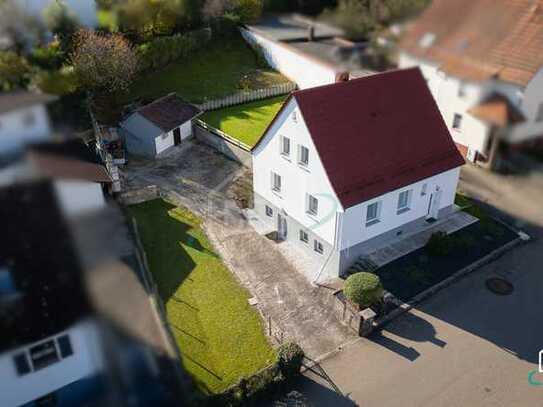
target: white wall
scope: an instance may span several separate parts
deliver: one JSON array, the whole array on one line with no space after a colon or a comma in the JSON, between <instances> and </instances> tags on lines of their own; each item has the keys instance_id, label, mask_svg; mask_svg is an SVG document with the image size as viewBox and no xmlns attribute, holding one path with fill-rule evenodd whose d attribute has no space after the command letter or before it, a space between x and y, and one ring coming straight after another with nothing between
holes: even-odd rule
<instances>
[{"instance_id":1,"label":"white wall","mask_svg":"<svg viewBox=\"0 0 543 407\"><path fill-rule=\"evenodd\" d=\"M64 214L68 216L74 216L101 209L106 205L101 185L99 183L75 180L56 180L54 184L58 199Z\"/></svg>"},{"instance_id":2,"label":"white wall","mask_svg":"<svg viewBox=\"0 0 543 407\"><path fill-rule=\"evenodd\" d=\"M72 355L40 370L31 372L22 376L18 376L13 359L14 355L35 345L47 341L51 338L5 352L0 355L0 406L17 406L29 402L54 391L77 380L96 374L103 366L103 361L99 346L99 335L97 327L90 322L81 322L54 336L55 338L64 334L69 334L73 351Z\"/></svg>"},{"instance_id":3,"label":"white wall","mask_svg":"<svg viewBox=\"0 0 543 407\"><path fill-rule=\"evenodd\" d=\"M437 65L431 62L413 57L405 53L400 53L399 68L405 68L415 66L420 66L435 99L455 141L460 144L467 146L484 154L487 150L488 144L489 126L485 123L472 116L467 111L478 104L486 97L495 92L502 94L526 116L526 122L515 126L511 129L510 140L514 142L519 142L543 135L543 121L535 122L540 103L543 103L543 68L538 72L525 88L514 84L495 80L489 80L482 82L466 82L447 75L439 70ZM463 115L463 123L462 130L458 131L451 128L455 112ZM459 96L459 89L462 85L464 89L464 96Z\"/></svg>"},{"instance_id":4,"label":"white wall","mask_svg":"<svg viewBox=\"0 0 543 407\"><path fill-rule=\"evenodd\" d=\"M258 44L264 52L265 57L270 66L278 71L295 83L302 89L328 84L335 83L338 71L332 67L307 56L304 56L287 45L275 42L251 31L245 29L241 29L242 35L250 45Z\"/></svg>"},{"instance_id":5,"label":"white wall","mask_svg":"<svg viewBox=\"0 0 543 407\"><path fill-rule=\"evenodd\" d=\"M345 249L415 220L427 215L431 193L438 187L441 191L440 210L453 204L460 172L460 168L456 168L385 194L347 209L343 217L342 228L342 237L340 248ZM367 207L374 202L381 202L380 222L366 227ZM398 193L411 189L410 210L397 215ZM423 184L427 184L425 196L421 195Z\"/></svg>"},{"instance_id":6,"label":"white wall","mask_svg":"<svg viewBox=\"0 0 543 407\"><path fill-rule=\"evenodd\" d=\"M335 214L343 210L328 179L297 104L293 97L269 130L265 137L253 152L253 183L255 192L262 196L269 201L295 219L305 227L310 229L323 240L333 245L335 238ZM301 144L309 148L309 164L308 169L301 168L297 163L297 144ZM314 217L306 214L306 197L308 193L316 196L319 201L319 209L318 216ZM290 161L283 157L280 153L281 136L290 137L291 150ZM279 195L271 190L271 170L282 176L282 190ZM297 122L292 121L292 112L296 110ZM289 231L289 233L298 233L298 231Z\"/></svg>"},{"instance_id":7,"label":"white wall","mask_svg":"<svg viewBox=\"0 0 543 407\"><path fill-rule=\"evenodd\" d=\"M32 142L47 141L51 136L51 129L46 109L44 105L35 105L0 114L0 153L9 153L21 149L26 144ZM25 124L25 118L33 117L33 124Z\"/></svg>"},{"instance_id":8,"label":"white wall","mask_svg":"<svg viewBox=\"0 0 543 407\"><path fill-rule=\"evenodd\" d=\"M192 121L188 121L180 126L181 135L181 139L183 140L188 138L188 137L192 136Z\"/></svg>"},{"instance_id":9,"label":"white wall","mask_svg":"<svg viewBox=\"0 0 543 407\"><path fill-rule=\"evenodd\" d=\"M156 154L159 154L163 152L174 145L174 142L173 131L169 131L171 132L165 133L155 138L156 152Z\"/></svg>"}]
</instances>

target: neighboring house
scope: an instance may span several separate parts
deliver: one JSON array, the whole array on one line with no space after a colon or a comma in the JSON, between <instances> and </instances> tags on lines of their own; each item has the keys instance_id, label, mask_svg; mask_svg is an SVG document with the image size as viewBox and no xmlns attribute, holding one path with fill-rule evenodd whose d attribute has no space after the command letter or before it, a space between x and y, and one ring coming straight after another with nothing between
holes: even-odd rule
<instances>
[{"instance_id":1,"label":"neighboring house","mask_svg":"<svg viewBox=\"0 0 543 407\"><path fill-rule=\"evenodd\" d=\"M62 208L57 202L55 187L48 181L16 183L0 190L0 221L2 225L2 250L0 254L0 373L0 406L62 406L174 405L183 399L178 389L169 386L166 377L176 378L175 354L165 347L166 334L143 285L134 245L118 240L127 234L121 214L107 211L86 218L82 224L73 225L74 220L65 218ZM115 255L105 254L104 246Z\"/></svg>"},{"instance_id":2,"label":"neighboring house","mask_svg":"<svg viewBox=\"0 0 543 407\"><path fill-rule=\"evenodd\" d=\"M342 30L298 15L291 15L271 16L264 18L255 24L247 25L241 28L241 32L246 41L263 54L269 64L303 89L348 80L351 72L356 71L360 77L365 72L362 67L361 61L363 50L360 44L353 43L342 38L344 34Z\"/></svg>"},{"instance_id":3,"label":"neighboring house","mask_svg":"<svg viewBox=\"0 0 543 407\"><path fill-rule=\"evenodd\" d=\"M25 145L29 143L49 140L52 135L48 114L46 108L46 104L56 99L52 96L24 91L16 91L7 93L0 93L0 156L8 156L21 152Z\"/></svg>"},{"instance_id":4,"label":"neighboring house","mask_svg":"<svg viewBox=\"0 0 543 407\"><path fill-rule=\"evenodd\" d=\"M192 135L192 120L202 113L199 108L184 101L174 94L170 94L138 109L121 122L120 127L127 151L132 154L144 156L152 158L166 151L170 148L181 143L185 139Z\"/></svg>"},{"instance_id":5,"label":"neighboring house","mask_svg":"<svg viewBox=\"0 0 543 407\"><path fill-rule=\"evenodd\" d=\"M97 16L96 3L93 1L69 0L65 0L61 1L66 5L70 13L76 17L81 24L90 28L96 27L97 23ZM36 16L42 21L44 20L44 11L54 2L59 0L15 0L15 3L19 5L26 13Z\"/></svg>"},{"instance_id":6,"label":"neighboring house","mask_svg":"<svg viewBox=\"0 0 543 407\"><path fill-rule=\"evenodd\" d=\"M418 18L400 41L399 67L420 66L454 139L462 153L471 161L492 167L497 164L498 152L508 150L499 148L502 141L511 146L535 146L543 140L543 0L434 0L427 10Z\"/></svg>"},{"instance_id":7,"label":"neighboring house","mask_svg":"<svg viewBox=\"0 0 543 407\"><path fill-rule=\"evenodd\" d=\"M255 210L260 218L276 228L279 239L292 241L315 258L322 259L322 276L337 277L359 258L385 242L425 228L428 222L452 212L460 169L464 162L455 146L423 77L418 68L378 74L341 83L297 91L290 96L253 150L253 175Z\"/></svg>"}]
</instances>

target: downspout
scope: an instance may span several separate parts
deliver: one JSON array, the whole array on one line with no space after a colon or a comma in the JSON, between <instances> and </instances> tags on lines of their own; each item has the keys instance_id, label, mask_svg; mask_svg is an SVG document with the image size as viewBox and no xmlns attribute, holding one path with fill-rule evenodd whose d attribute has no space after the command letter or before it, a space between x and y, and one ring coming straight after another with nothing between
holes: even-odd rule
<instances>
[{"instance_id":1,"label":"downspout","mask_svg":"<svg viewBox=\"0 0 543 407\"><path fill-rule=\"evenodd\" d=\"M334 239L334 243L331 251L327 258L312 281L312 284L317 285L318 285L318 281L329 262L332 256L335 252L338 245L339 236L338 231L338 226L339 220L338 216L339 212L336 212L335 220Z\"/></svg>"}]
</instances>

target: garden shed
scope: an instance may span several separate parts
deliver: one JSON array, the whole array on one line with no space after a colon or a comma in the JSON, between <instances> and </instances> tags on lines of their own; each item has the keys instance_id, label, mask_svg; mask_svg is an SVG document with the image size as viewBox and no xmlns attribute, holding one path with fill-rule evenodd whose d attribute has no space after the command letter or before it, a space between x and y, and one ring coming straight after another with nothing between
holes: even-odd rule
<instances>
[{"instance_id":1,"label":"garden shed","mask_svg":"<svg viewBox=\"0 0 543 407\"><path fill-rule=\"evenodd\" d=\"M121 122L120 127L127 151L132 154L153 158L181 142L192 135L192 120L199 116L202 112L198 107L186 102L175 94L170 94L136 110Z\"/></svg>"}]
</instances>

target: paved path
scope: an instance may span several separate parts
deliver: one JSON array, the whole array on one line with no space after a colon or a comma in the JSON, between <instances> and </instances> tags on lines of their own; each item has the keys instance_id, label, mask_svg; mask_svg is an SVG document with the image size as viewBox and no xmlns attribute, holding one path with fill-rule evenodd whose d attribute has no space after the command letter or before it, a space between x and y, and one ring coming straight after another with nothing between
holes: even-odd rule
<instances>
[{"instance_id":1,"label":"paved path","mask_svg":"<svg viewBox=\"0 0 543 407\"><path fill-rule=\"evenodd\" d=\"M469 167L462 171L461 188L490 205L497 214L511 219L538 239L516 249L436 295L411 312L391 322L382 332L369 339L361 339L319 364L320 372L307 372L297 387L305 393L316 406L349 404L349 400L338 395L334 387L362 406L410 406L444 407L465 406L542 406L543 386L536 387L528 385L528 373L537 368L538 353L543 347L543 270L540 266L543 262L543 174L533 174L523 177L502 177ZM485 281L489 276L505 276L515 285L515 292L509 296L497 296L486 290ZM543 382L543 374L538 374L535 378Z\"/></svg>"},{"instance_id":2,"label":"paved path","mask_svg":"<svg viewBox=\"0 0 543 407\"><path fill-rule=\"evenodd\" d=\"M228 199L222 192L234 178L244 170L237 164L217 154L208 147L197 143L191 144L175 151L160 161L133 161L123 175L126 184L135 189L154 184L168 193L171 200L202 216L205 220L204 227L210 240L229 268L258 300L258 305L266 316L271 316L276 325L284 332L285 336L298 342L310 357L315 358L357 338L355 334L339 323L323 303L331 297L325 289L313 287L303 275L283 256L275 243L255 232L233 200ZM215 166L216 171L208 171L207 165Z\"/></svg>"}]
</instances>

